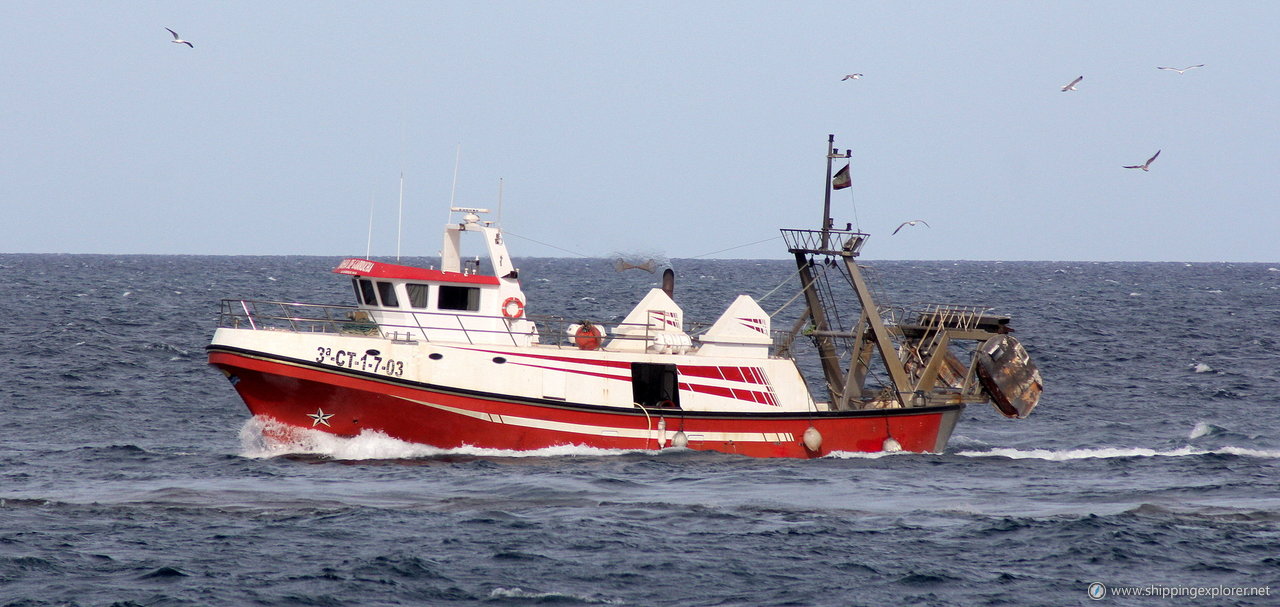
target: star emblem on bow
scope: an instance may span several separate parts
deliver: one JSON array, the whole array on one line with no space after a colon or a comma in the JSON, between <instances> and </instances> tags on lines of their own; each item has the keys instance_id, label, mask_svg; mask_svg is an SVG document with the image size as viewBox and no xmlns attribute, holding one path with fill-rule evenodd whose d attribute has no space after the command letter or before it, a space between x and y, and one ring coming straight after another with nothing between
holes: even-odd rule
<instances>
[{"instance_id":1,"label":"star emblem on bow","mask_svg":"<svg viewBox=\"0 0 1280 607\"><path fill-rule=\"evenodd\" d=\"M307 414L308 417L312 418L313 422L313 428L319 424L322 424L326 426L330 426L328 419L335 415L331 413L325 413L322 408L318 408L316 412L311 414Z\"/></svg>"}]
</instances>

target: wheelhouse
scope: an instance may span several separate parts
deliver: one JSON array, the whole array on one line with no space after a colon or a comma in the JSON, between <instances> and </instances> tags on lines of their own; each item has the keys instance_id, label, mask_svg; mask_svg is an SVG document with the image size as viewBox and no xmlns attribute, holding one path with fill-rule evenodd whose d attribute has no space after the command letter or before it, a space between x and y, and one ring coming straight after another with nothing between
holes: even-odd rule
<instances>
[{"instance_id":1,"label":"wheelhouse","mask_svg":"<svg viewBox=\"0 0 1280 607\"><path fill-rule=\"evenodd\" d=\"M518 271L512 265L499 229L487 221L481 222L476 213L486 213L485 209L453 208L454 212L466 213L461 222L446 226L440 269L412 267L360 258L346 258L333 271L350 277L357 308L351 320L372 322L397 338L528 345L535 333L533 324L524 318L525 299L518 280ZM462 236L466 232L485 241L491 274L481 273L482 264L477 260L463 262L461 255Z\"/></svg>"}]
</instances>

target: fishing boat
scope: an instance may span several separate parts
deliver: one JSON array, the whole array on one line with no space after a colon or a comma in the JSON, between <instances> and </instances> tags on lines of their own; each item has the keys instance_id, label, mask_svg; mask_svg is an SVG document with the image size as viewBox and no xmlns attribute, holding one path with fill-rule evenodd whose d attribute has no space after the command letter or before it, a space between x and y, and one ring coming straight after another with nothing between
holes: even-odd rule
<instances>
[{"instance_id":1,"label":"fishing boat","mask_svg":"<svg viewBox=\"0 0 1280 607\"><path fill-rule=\"evenodd\" d=\"M341 305L223 299L218 326L207 349L209 363L225 374L252 414L286 437L300 429L349 437L372 433L445 449L468 447L521 451L568 445L620 450L695 449L764 457L815 458L838 452L942 452L967 404L990 402L1004 416L1024 419L1038 403L1043 380L1027 352L1011 334L1010 319L984 306L928 304L910 311L878 301L859 256L869 234L835 227L831 215L834 160L848 158L828 136L823 217L818 229L782 229L781 236L796 265L796 302L805 309L790 326L776 331L771 317L752 296L737 295L709 325L686 322L669 269L618 323L526 314L527 299L500 225L484 219L487 209L455 207L444 231L438 270L360 258L344 258L332 271L349 279L355 304ZM463 258L463 239L479 240L488 257ZM821 379L807 381L800 364L808 359L821 368Z\"/></svg>"}]
</instances>

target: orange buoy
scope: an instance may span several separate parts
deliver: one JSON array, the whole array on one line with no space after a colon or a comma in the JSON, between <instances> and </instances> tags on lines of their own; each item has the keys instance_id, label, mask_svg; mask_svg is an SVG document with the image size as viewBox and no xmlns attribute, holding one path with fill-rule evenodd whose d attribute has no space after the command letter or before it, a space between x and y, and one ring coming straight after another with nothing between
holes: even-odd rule
<instances>
[{"instance_id":1,"label":"orange buoy","mask_svg":"<svg viewBox=\"0 0 1280 607\"><path fill-rule=\"evenodd\" d=\"M502 309L503 316L512 319L517 319L523 316L524 310L524 304L518 297L510 297L503 302Z\"/></svg>"},{"instance_id":2,"label":"orange buoy","mask_svg":"<svg viewBox=\"0 0 1280 607\"><path fill-rule=\"evenodd\" d=\"M574 342L579 349L586 350L596 350L601 346L603 335L603 331L597 326L589 322L584 322L577 329L574 333Z\"/></svg>"}]
</instances>

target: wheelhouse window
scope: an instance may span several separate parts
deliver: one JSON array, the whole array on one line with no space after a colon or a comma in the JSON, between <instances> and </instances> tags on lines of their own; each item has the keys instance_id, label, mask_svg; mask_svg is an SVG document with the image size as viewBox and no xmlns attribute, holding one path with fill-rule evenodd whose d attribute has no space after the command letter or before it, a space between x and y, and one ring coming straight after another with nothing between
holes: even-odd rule
<instances>
[{"instance_id":1,"label":"wheelhouse window","mask_svg":"<svg viewBox=\"0 0 1280 607\"><path fill-rule=\"evenodd\" d=\"M417 308L424 309L428 307L429 303L429 285L423 284L410 283L406 285L410 306Z\"/></svg>"},{"instance_id":2,"label":"wheelhouse window","mask_svg":"<svg viewBox=\"0 0 1280 607\"><path fill-rule=\"evenodd\" d=\"M398 299L394 287L394 283L379 281L377 284L378 292L381 298L383 306L388 307L399 307Z\"/></svg>"},{"instance_id":3,"label":"wheelhouse window","mask_svg":"<svg viewBox=\"0 0 1280 607\"><path fill-rule=\"evenodd\" d=\"M476 287L467 287L447 285L441 285L438 289L437 308L442 310L479 311L480 289Z\"/></svg>"},{"instance_id":4,"label":"wheelhouse window","mask_svg":"<svg viewBox=\"0 0 1280 607\"><path fill-rule=\"evenodd\" d=\"M356 287L357 301L366 305L377 306L376 292L374 287L372 281L365 279L353 279L353 283Z\"/></svg>"}]
</instances>

